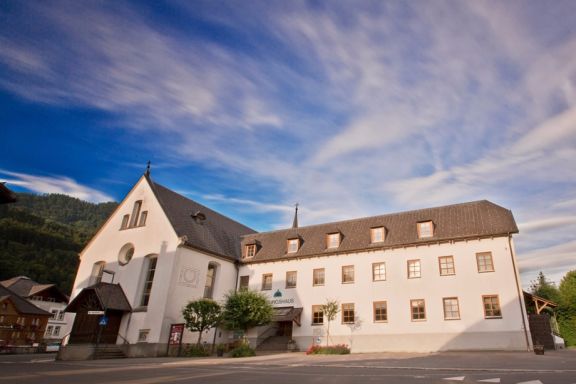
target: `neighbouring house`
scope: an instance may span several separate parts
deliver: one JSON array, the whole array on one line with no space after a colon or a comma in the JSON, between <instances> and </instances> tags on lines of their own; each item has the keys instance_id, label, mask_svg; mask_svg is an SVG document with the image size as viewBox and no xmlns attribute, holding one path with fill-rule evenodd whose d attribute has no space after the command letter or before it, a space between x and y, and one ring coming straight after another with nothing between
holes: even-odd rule
<instances>
[{"instance_id":1,"label":"neighbouring house","mask_svg":"<svg viewBox=\"0 0 576 384\"><path fill-rule=\"evenodd\" d=\"M518 230L511 212L489 201L479 201L303 227L299 227L296 216L292 228L260 233L153 182L147 170L79 256L81 260L68 310L77 314L68 346L94 343L94 335L105 333L106 343L119 344L128 356L157 356L166 354L171 328L183 322L181 310L188 301L205 297L221 301L230 290L247 288L265 293L276 310L273 324L248 331L247 337L252 345L261 346L274 339L294 342L302 350L319 343L346 343L355 352L384 351L491 350L527 350L531 348L531 340L512 237ZM321 307L328 299L337 300L341 312L330 325L330 340L326 340L328 324ZM205 334L204 340L217 343L228 342L235 334L218 329ZM193 342L197 336L185 330L183 343Z\"/></svg>"},{"instance_id":2,"label":"neighbouring house","mask_svg":"<svg viewBox=\"0 0 576 384\"><path fill-rule=\"evenodd\" d=\"M25 276L19 276L7 280L1 281L0 284L38 307L52 314L48 321L43 338L47 343L60 341L64 337L70 332L73 321L73 315L65 313L65 309L68 303L69 297L60 291L55 284L40 284Z\"/></svg>"},{"instance_id":3,"label":"neighbouring house","mask_svg":"<svg viewBox=\"0 0 576 384\"><path fill-rule=\"evenodd\" d=\"M4 348L8 347L31 346L42 341L43 337L48 321L51 316L50 313L36 306L4 286L0 284L0 347Z\"/></svg>"}]
</instances>

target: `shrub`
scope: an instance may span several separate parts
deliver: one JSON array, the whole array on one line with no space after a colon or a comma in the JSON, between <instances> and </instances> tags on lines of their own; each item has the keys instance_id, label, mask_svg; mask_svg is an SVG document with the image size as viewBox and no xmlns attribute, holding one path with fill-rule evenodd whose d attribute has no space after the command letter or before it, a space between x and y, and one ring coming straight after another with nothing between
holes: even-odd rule
<instances>
[{"instance_id":1,"label":"shrub","mask_svg":"<svg viewBox=\"0 0 576 384\"><path fill-rule=\"evenodd\" d=\"M191 357L205 357L210 356L210 351L206 349L201 345L199 345L193 344L188 347L186 351L186 356Z\"/></svg>"},{"instance_id":2,"label":"shrub","mask_svg":"<svg viewBox=\"0 0 576 384\"><path fill-rule=\"evenodd\" d=\"M326 346L314 345L310 346L306 352L307 355L314 354L324 354L335 355L350 354L350 349L347 345L343 344L340 344L331 346Z\"/></svg>"},{"instance_id":3,"label":"shrub","mask_svg":"<svg viewBox=\"0 0 576 384\"><path fill-rule=\"evenodd\" d=\"M241 345L235 348L230 352L230 356L235 358L240 357L248 357L255 356L255 350L250 347L249 345L245 344L241 344Z\"/></svg>"}]
</instances>

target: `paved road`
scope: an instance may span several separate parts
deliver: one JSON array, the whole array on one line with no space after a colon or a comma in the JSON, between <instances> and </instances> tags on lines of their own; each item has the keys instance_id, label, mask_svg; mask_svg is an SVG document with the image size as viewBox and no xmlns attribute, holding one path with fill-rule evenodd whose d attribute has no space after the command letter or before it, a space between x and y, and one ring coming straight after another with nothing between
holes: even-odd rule
<instances>
[{"instance_id":1,"label":"paved road","mask_svg":"<svg viewBox=\"0 0 576 384\"><path fill-rule=\"evenodd\" d=\"M236 384L264 382L274 384L309 383L354 384L358 383L413 384L443 383L562 384L576 384L576 350L549 352L544 356L538 356L528 353L506 353L498 352L470 353L402 354L363 354L343 356L306 356L300 353L262 356L242 359L187 359L183 358L129 359L70 362L53 361L54 355L0 356L0 383L36 384L76 383L87 384L97 383L118 384L190 383L232 383Z\"/></svg>"}]
</instances>

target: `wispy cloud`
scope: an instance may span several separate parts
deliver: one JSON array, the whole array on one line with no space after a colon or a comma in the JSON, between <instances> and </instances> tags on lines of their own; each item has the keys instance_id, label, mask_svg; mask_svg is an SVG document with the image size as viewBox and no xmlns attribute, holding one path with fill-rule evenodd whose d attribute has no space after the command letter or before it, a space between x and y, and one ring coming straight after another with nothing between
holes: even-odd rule
<instances>
[{"instance_id":1,"label":"wispy cloud","mask_svg":"<svg viewBox=\"0 0 576 384\"><path fill-rule=\"evenodd\" d=\"M519 257L567 242L576 191L576 88L576 36L570 16L575 6L569 3L540 4L536 3L438 1L415 5L407 2L360 2L351 7L344 3L246 3L224 7L207 2L176 2L185 29L152 20L152 15L128 3L82 4L62 2L55 6L39 3L17 5L25 11L9 16L0 28L0 63L6 75L0 77L0 86L28 100L58 106L78 106L99 109L118 117L118 126L137 132L142 145L163 154L165 163L199 166L211 171L237 175L244 183L234 193L204 197L274 217L269 221L290 223L293 202L300 201L303 224L487 198L513 209L520 224ZM219 33L201 33L192 27L196 19ZM59 37L56 47L43 36ZM30 28L18 28L25 18ZM558 260L565 260L559 250Z\"/></svg>"},{"instance_id":2,"label":"wispy cloud","mask_svg":"<svg viewBox=\"0 0 576 384\"><path fill-rule=\"evenodd\" d=\"M71 178L63 176L41 176L7 171L0 169L0 180L36 193L47 194L52 193L63 194L78 198L82 200L93 202L102 202L115 201L112 197L100 191L81 185Z\"/></svg>"}]
</instances>

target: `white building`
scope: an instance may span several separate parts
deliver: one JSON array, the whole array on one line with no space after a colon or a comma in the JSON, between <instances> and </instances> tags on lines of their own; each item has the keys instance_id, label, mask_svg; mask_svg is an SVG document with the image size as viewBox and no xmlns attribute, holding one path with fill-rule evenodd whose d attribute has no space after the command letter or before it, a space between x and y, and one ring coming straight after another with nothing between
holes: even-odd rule
<instances>
[{"instance_id":1,"label":"white building","mask_svg":"<svg viewBox=\"0 0 576 384\"><path fill-rule=\"evenodd\" d=\"M204 297L222 300L227 292L238 287L245 287L266 293L277 310L274 324L248 332L249 340L257 346L271 336L291 337L302 351L314 343L324 343L328 324L319 307L329 299L338 301L341 311L330 325L330 342L350 344L353 352L374 351L423 351L477 349L525 350L530 348L530 338L511 236L518 231L511 212L488 201L483 201L263 233L259 233L155 183L145 173L80 255L81 261L68 310L77 313L69 347L96 342L101 316L89 314L106 312L107 323L100 334L100 343L117 343L131 356L153 356L166 354L172 325L184 322L180 310L189 301ZM219 329L203 338L210 343L228 341L231 335ZM193 342L196 336L185 331L183 343Z\"/></svg>"}]
</instances>

